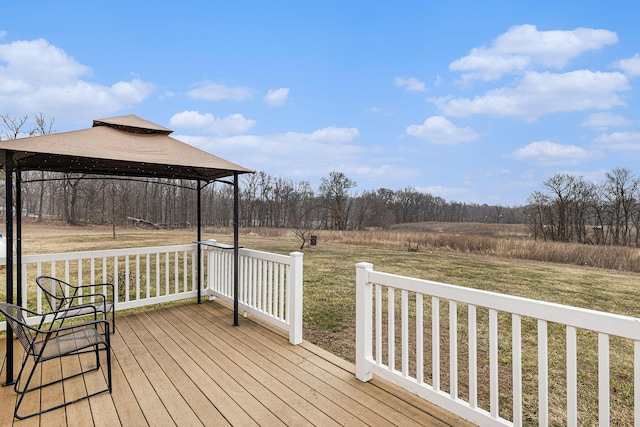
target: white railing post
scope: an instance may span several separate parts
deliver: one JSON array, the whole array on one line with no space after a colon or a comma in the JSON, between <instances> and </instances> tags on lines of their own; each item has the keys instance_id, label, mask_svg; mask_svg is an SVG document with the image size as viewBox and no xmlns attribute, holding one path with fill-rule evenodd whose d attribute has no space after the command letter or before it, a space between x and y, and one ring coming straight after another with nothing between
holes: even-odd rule
<instances>
[{"instance_id":1,"label":"white railing post","mask_svg":"<svg viewBox=\"0 0 640 427\"><path fill-rule=\"evenodd\" d=\"M303 307L303 253L299 252L293 252L289 254L291 258L290 271L290 277L288 277L288 284L289 320L290 325L289 340L291 344L296 345L302 343L302 331L303 317L302 319Z\"/></svg>"},{"instance_id":2,"label":"white railing post","mask_svg":"<svg viewBox=\"0 0 640 427\"><path fill-rule=\"evenodd\" d=\"M368 279L369 272L373 270L373 264L364 262L356 264L356 378L364 382L371 380L372 374L368 366L368 360L372 359L372 292L372 286Z\"/></svg>"},{"instance_id":3,"label":"white railing post","mask_svg":"<svg viewBox=\"0 0 640 427\"><path fill-rule=\"evenodd\" d=\"M214 285L214 275L217 274L217 266L215 266L215 254L212 246L206 246L207 256L206 255L207 263L206 267L207 279L206 287L207 293L207 299L210 301L217 299L214 293L213 295ZM216 243L216 239L209 239L208 242L212 243Z\"/></svg>"}]
</instances>

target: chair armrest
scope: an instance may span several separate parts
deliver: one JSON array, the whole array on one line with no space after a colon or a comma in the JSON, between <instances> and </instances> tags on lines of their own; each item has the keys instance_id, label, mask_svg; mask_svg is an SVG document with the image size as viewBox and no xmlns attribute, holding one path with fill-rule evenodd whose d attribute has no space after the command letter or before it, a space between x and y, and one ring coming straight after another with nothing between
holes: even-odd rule
<instances>
[{"instance_id":1,"label":"chair armrest","mask_svg":"<svg viewBox=\"0 0 640 427\"><path fill-rule=\"evenodd\" d=\"M21 307L21 309L31 315L36 316L40 316L41 314L41 313L31 310L25 307ZM31 316L26 316L29 317Z\"/></svg>"},{"instance_id":2,"label":"chair armrest","mask_svg":"<svg viewBox=\"0 0 640 427\"><path fill-rule=\"evenodd\" d=\"M90 284L82 285L78 286L74 286L75 291L73 295L75 297L83 297L87 295L77 295L78 290L83 289L94 289L99 291L101 287L107 287L106 292L107 295L112 295L112 299L115 300L115 288L113 283L94 283ZM96 292L99 293L105 294L102 292Z\"/></svg>"},{"instance_id":3,"label":"chair armrest","mask_svg":"<svg viewBox=\"0 0 640 427\"><path fill-rule=\"evenodd\" d=\"M108 331L109 326L109 322L104 319L96 319L94 320L84 322L71 324L54 329L51 331L59 332L57 333L75 329L84 328L100 324L105 324Z\"/></svg>"},{"instance_id":4,"label":"chair armrest","mask_svg":"<svg viewBox=\"0 0 640 427\"><path fill-rule=\"evenodd\" d=\"M53 323L60 318L57 317L62 314L61 318L65 318L69 311L74 310L80 308L85 308L93 311L94 312L85 314L88 316L93 314L94 316L98 313L98 309L95 305L89 304L82 304L64 309L49 312L41 314L41 319L38 328L33 329L42 329L43 326L49 316L53 316L53 321L50 322ZM39 313L31 312L31 313L40 315Z\"/></svg>"},{"instance_id":5,"label":"chair armrest","mask_svg":"<svg viewBox=\"0 0 640 427\"><path fill-rule=\"evenodd\" d=\"M26 325L27 327L38 334L42 335L47 339L52 336L58 335L62 332L70 331L76 329L85 328L93 326L100 324L104 324L105 331L109 332L109 321L102 319L98 319L79 323L75 323L59 327L58 328L44 329L41 327L37 328L33 326Z\"/></svg>"},{"instance_id":6,"label":"chair armrest","mask_svg":"<svg viewBox=\"0 0 640 427\"><path fill-rule=\"evenodd\" d=\"M105 294L101 293L93 293L89 294L86 294L70 296L66 296L63 298L61 298L61 300L70 301L72 301L85 298L89 298L93 297L102 298L104 302L109 301L109 300ZM80 305L84 305L84 302L83 304Z\"/></svg>"},{"instance_id":7,"label":"chair armrest","mask_svg":"<svg viewBox=\"0 0 640 427\"><path fill-rule=\"evenodd\" d=\"M113 283L91 283L93 284L77 285L79 286L69 285L71 286L78 289L81 288L89 288L96 287L94 288L104 287L102 286L110 287L113 291L114 287Z\"/></svg>"}]
</instances>

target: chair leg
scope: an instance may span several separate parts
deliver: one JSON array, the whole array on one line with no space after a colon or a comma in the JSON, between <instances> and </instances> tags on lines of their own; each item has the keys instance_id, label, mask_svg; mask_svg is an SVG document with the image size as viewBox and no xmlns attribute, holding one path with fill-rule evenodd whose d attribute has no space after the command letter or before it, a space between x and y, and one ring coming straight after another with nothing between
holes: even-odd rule
<instances>
[{"instance_id":1,"label":"chair leg","mask_svg":"<svg viewBox=\"0 0 640 427\"><path fill-rule=\"evenodd\" d=\"M49 412L103 393L108 391L110 394L112 391L111 354L110 353L109 334L106 334L107 338L105 348L107 355L107 387L99 391L89 394L83 396L71 401L66 401L58 405L51 407L25 415L21 415L18 413L24 398L27 393L41 389L50 385L64 381L99 369L99 351L100 344L96 345L96 354L98 366L87 370L82 370L78 373L58 380L29 389L28 386L31 381L39 363L34 363L33 370L32 368L23 392L17 391L19 397L14 410L14 418L22 420ZM21 371L22 372L26 364L26 360ZM17 378L19 383L20 377Z\"/></svg>"},{"instance_id":2,"label":"chair leg","mask_svg":"<svg viewBox=\"0 0 640 427\"><path fill-rule=\"evenodd\" d=\"M111 334L115 333L115 308L113 305L110 310L111 312L110 332ZM104 312L103 317L108 323L109 321L109 314L108 312Z\"/></svg>"},{"instance_id":3,"label":"chair leg","mask_svg":"<svg viewBox=\"0 0 640 427\"><path fill-rule=\"evenodd\" d=\"M106 350L107 356L106 354L107 362L108 388L110 394L112 391L112 378L111 357L111 352L110 339L109 334L106 334Z\"/></svg>"},{"instance_id":4,"label":"chair leg","mask_svg":"<svg viewBox=\"0 0 640 427\"><path fill-rule=\"evenodd\" d=\"M16 378L14 386L14 391L19 394L24 394L29 391L28 386L35 372L37 366L37 362L34 362L34 365L29 375L25 384L21 391L19 388L23 373L30 356L29 354L25 354L21 368Z\"/></svg>"},{"instance_id":5,"label":"chair leg","mask_svg":"<svg viewBox=\"0 0 640 427\"><path fill-rule=\"evenodd\" d=\"M100 367L100 362L99 349L99 345L96 345L95 348L96 361L96 365L99 370Z\"/></svg>"},{"instance_id":6,"label":"chair leg","mask_svg":"<svg viewBox=\"0 0 640 427\"><path fill-rule=\"evenodd\" d=\"M38 366L38 361L34 359L34 364L23 387L22 392L18 388L25 366L29 359L29 355L25 355L25 357L19 374L18 375L14 389L19 396L14 409L14 417L18 419L22 419L30 417L37 414L32 414L25 416L20 416L18 413L20 407L26 394L34 390L36 390L40 387L36 387L32 389L28 388Z\"/></svg>"}]
</instances>

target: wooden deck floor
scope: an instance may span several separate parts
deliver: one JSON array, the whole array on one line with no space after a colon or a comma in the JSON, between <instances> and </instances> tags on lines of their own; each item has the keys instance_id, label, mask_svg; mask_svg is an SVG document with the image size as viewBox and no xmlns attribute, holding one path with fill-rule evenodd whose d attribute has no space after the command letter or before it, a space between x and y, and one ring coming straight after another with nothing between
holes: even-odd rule
<instances>
[{"instance_id":1,"label":"wooden deck floor","mask_svg":"<svg viewBox=\"0 0 640 427\"><path fill-rule=\"evenodd\" d=\"M288 425L293 426L316 425L425 426L470 425L458 417L442 410L382 380L363 383L354 378L355 366L307 342L293 347L282 334L265 325L243 318L239 327L231 326L232 314L226 305L215 302L207 302L200 305L184 303L137 311L117 317L117 332L112 336L113 358L113 394L106 393L24 421L13 420L15 394L12 387L0 387L0 426L89 426L161 426ZM28 410L60 401L104 384L104 376L98 371L85 376L85 380L71 380L58 387L52 385L40 397L34 396L25 403ZM58 362L47 362L40 376L52 377L89 362L80 358L67 358L63 366ZM16 375L22 357L16 348ZM5 352L4 339L0 339L0 351ZM1 374L2 382L6 378L4 362Z\"/></svg>"}]
</instances>

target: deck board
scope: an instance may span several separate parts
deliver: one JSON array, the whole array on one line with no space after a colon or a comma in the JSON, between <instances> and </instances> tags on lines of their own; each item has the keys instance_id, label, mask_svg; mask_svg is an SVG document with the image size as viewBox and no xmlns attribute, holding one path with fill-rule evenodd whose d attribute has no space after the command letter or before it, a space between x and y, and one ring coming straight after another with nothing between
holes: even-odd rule
<instances>
[{"instance_id":1,"label":"deck board","mask_svg":"<svg viewBox=\"0 0 640 427\"><path fill-rule=\"evenodd\" d=\"M256 394L262 394L261 403L273 412L277 413L282 422L289 425L305 425L305 418L288 406L278 397L279 393L285 390L274 388L270 378L266 376L261 376L257 370L244 372L240 372L236 365L229 364L230 368L226 372L240 384L251 383L257 392ZM218 343L214 350L208 351L208 356L214 358L220 358L220 354L233 354L233 350L225 345ZM251 367L251 363L243 354L235 354L233 358L237 357L236 361L244 366ZM193 335L196 339L200 335ZM204 348L204 352L209 349ZM268 387L263 385L268 383Z\"/></svg>"},{"instance_id":2,"label":"deck board","mask_svg":"<svg viewBox=\"0 0 640 427\"><path fill-rule=\"evenodd\" d=\"M328 383L333 379L321 369L317 369L315 365L308 360L315 355L306 350L300 351L294 346L286 346L286 338L275 335L271 344L277 346L277 351L272 351L269 357L273 360L278 360L280 365L289 366L293 363L296 368L294 377L306 383L310 389L319 394L328 402L326 409L327 413L334 416L333 412L338 408L342 409L342 415L335 421L339 422L346 417L354 421L359 420L370 425L394 425L362 403L360 398L365 397L346 385L338 382ZM252 346L249 350L253 353L259 355L264 354L268 351L270 346L266 346L261 335L250 336L249 331L243 331L246 344ZM226 340L232 341L240 341L237 337L229 336ZM404 420L404 425L410 425L409 420ZM284 359L278 359L281 353Z\"/></svg>"},{"instance_id":3,"label":"deck board","mask_svg":"<svg viewBox=\"0 0 640 427\"><path fill-rule=\"evenodd\" d=\"M243 368L249 369L266 384L281 395L288 403L309 420L313 420L321 425L328 425L335 424L336 420L332 416L344 420L358 420L347 412L338 407L323 395L319 393L309 379L307 373L298 367L296 363L301 363L303 359L298 360L293 365L281 356L278 351L264 344L264 336L257 335L253 336L237 333L244 329L244 325L232 330L236 334L230 335L221 335L223 341L228 341L230 346L238 349L241 354L252 355L250 363L242 363ZM283 338L278 336L279 342L273 344L280 347L284 345L288 346Z\"/></svg>"},{"instance_id":4,"label":"deck board","mask_svg":"<svg viewBox=\"0 0 640 427\"><path fill-rule=\"evenodd\" d=\"M181 350L170 339L166 332L157 326L153 319L146 314L142 313L133 318L131 324L136 332L142 335L148 334L154 338L143 341L145 346L154 357L180 395L188 405L198 421L191 421L195 424L200 423L204 424L210 420L216 420L216 424L225 423L224 419L215 408L213 404L196 384L192 381L184 367L180 364L181 358L173 358L173 354ZM186 420L176 422L180 424ZM192 365L191 369L196 368Z\"/></svg>"},{"instance_id":5,"label":"deck board","mask_svg":"<svg viewBox=\"0 0 640 427\"><path fill-rule=\"evenodd\" d=\"M355 366L309 343L292 346L283 332L257 321L241 318L239 327L231 325L232 314L228 306L215 301L201 304L181 303L133 311L119 316L116 333L112 335L113 393L99 395L42 416L23 421L13 420L14 393L12 387L0 387L0 425L28 426L35 425L137 425L217 426L232 425L296 426L365 425L420 425L425 426L470 425L459 418L379 378L364 384L355 378ZM43 393L42 403L46 404L104 386L104 376L98 371L70 381ZM90 355L67 358L63 364L44 365L41 381L88 366L93 362ZM21 358L21 350L16 340L16 369L17 374ZM30 410L41 404L40 399L29 400ZM0 350L4 352L4 339L0 339ZM106 361L102 362L106 373Z\"/></svg>"}]
</instances>

